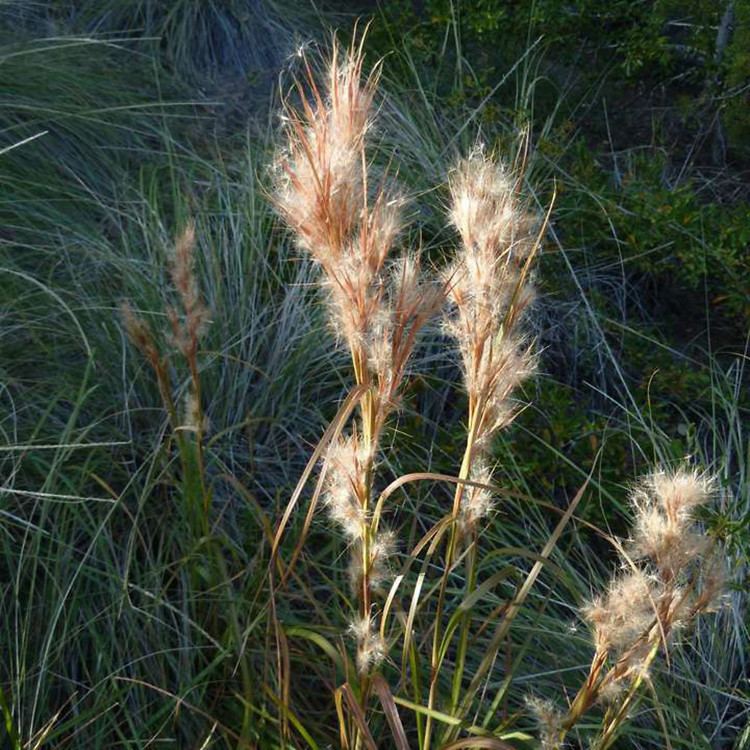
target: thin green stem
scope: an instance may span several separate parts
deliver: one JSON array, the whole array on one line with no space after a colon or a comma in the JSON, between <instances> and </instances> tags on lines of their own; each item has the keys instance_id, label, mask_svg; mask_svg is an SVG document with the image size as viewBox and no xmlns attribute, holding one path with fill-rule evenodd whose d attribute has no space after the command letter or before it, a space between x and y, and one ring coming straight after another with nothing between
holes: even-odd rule
<instances>
[{"instance_id":1,"label":"thin green stem","mask_svg":"<svg viewBox=\"0 0 750 750\"><path fill-rule=\"evenodd\" d=\"M459 642L453 679L451 706L451 713L455 712L460 702L460 693L465 667L466 657L468 649L469 633L471 621L471 613L467 611L461 618ZM469 596L476 587L476 565L477 561L476 538L475 529L472 533L472 540L465 561L465 595Z\"/></svg>"},{"instance_id":2,"label":"thin green stem","mask_svg":"<svg viewBox=\"0 0 750 750\"><path fill-rule=\"evenodd\" d=\"M458 524L464 488L464 481L459 481L456 486L451 515L451 531L446 553L444 570L438 594L432 643L430 686L428 698L428 707L431 711L435 709L436 696L440 667L439 661L441 650L441 624L444 610L448 578L452 568L458 544L459 528ZM469 424L467 434L467 441L459 473L459 480L466 480L470 477L476 436L476 403L470 399L469 408ZM428 750L430 745L433 721L432 714L428 713L426 720L423 749Z\"/></svg>"}]
</instances>

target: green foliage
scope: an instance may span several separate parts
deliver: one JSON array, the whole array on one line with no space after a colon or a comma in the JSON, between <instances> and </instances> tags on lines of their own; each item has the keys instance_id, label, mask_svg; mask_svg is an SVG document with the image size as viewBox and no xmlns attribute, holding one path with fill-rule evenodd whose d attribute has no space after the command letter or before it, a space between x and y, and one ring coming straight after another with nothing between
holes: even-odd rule
<instances>
[{"instance_id":1,"label":"green foliage","mask_svg":"<svg viewBox=\"0 0 750 750\"><path fill-rule=\"evenodd\" d=\"M601 74L603 68L627 80L643 80L643 76L662 77L686 65L690 69L710 64L716 29L721 13L721 6L709 0L634 2L627 0L576 0L570 3L557 0L498 3L479 0L460 2L453 0L427 0L418 11L404 3L384 3L384 14L395 26L411 29L413 47L432 55L442 46L445 29L455 24L462 41L462 48L476 75L491 77L532 39L541 38L551 58L558 62L576 63L584 72L588 67L594 77Z\"/></svg>"},{"instance_id":2,"label":"green foliage","mask_svg":"<svg viewBox=\"0 0 750 750\"><path fill-rule=\"evenodd\" d=\"M750 287L750 268L747 251L750 241L750 219L744 205L709 202L702 199L697 182L670 177L670 166L662 150L620 153L608 159L603 155L598 158L580 140L565 165L570 181L560 185L558 211L562 217L561 228L567 243L587 246L601 264L620 265L625 273L646 275L655 289L655 307L682 306L686 301L698 312L705 293L712 316L737 321L740 326L750 319L750 309L747 292Z\"/></svg>"},{"instance_id":3,"label":"green foliage","mask_svg":"<svg viewBox=\"0 0 750 750\"><path fill-rule=\"evenodd\" d=\"M750 124L748 116L750 101L750 92L748 88L750 84L750 2L739 0L735 5L735 20L732 39L725 54L724 79L727 94L724 103L724 120L727 130L729 143L741 149L746 157L748 150L748 142L750 142Z\"/></svg>"},{"instance_id":4,"label":"green foliage","mask_svg":"<svg viewBox=\"0 0 750 750\"><path fill-rule=\"evenodd\" d=\"M584 0L566 4L557 0L505 4L428 0L419 13L402 3L385 6L383 27L374 29L376 43L390 44L389 28L407 29L405 47L445 107L478 108L474 118L494 135L531 118L539 132L538 151L554 163L558 189L556 225L567 243L590 248L601 263L621 261L625 274L648 274L656 284L679 298L687 291L697 319L702 315L701 293L707 290L711 313L743 327L748 319L747 290L750 286L747 250L750 232L744 200L727 177L726 186L691 166L710 127L713 96L720 96L719 110L726 108L731 150L743 149L743 138L734 139L748 121L741 85L747 76L745 60L748 2L735 2L735 30L720 68L715 58L716 29L722 18L723 6L706 0L646 2ZM540 39L545 53L542 59L524 57L528 44ZM648 107L658 102L664 112L673 107L674 114L658 118ZM676 105L654 95L657 90L670 92ZM685 155L681 144L694 137L697 143ZM558 91L563 85L571 90L561 103ZM632 107L618 105L617 97L634 102ZM578 99L585 107L583 119L574 104ZM644 121L653 123L644 133Z\"/></svg>"}]
</instances>

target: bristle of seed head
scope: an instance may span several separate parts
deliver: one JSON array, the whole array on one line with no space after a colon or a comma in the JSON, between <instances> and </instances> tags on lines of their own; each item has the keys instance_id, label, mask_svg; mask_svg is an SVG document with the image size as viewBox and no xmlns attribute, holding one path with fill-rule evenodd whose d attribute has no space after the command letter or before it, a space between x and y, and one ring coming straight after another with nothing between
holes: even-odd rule
<instances>
[{"instance_id":1,"label":"bristle of seed head","mask_svg":"<svg viewBox=\"0 0 750 750\"><path fill-rule=\"evenodd\" d=\"M366 468L372 461L371 452L357 440L355 436L351 436L330 445L327 456L328 466L325 489L323 500L333 521L338 524L348 539L354 541L361 539L366 532L368 520L363 504L363 498L367 490L365 485L366 477Z\"/></svg>"},{"instance_id":2,"label":"bristle of seed head","mask_svg":"<svg viewBox=\"0 0 750 750\"><path fill-rule=\"evenodd\" d=\"M526 696L525 701L527 708L534 717L539 727L540 750L559 750L561 743L563 715L552 701L535 696Z\"/></svg>"},{"instance_id":3,"label":"bristle of seed head","mask_svg":"<svg viewBox=\"0 0 750 750\"><path fill-rule=\"evenodd\" d=\"M657 471L645 478L631 493L631 501L636 512L636 518L632 546L635 557L651 559L664 577L673 579L694 562L700 560L711 544L705 535L696 531L693 524L693 515L695 508L707 502L711 495L712 481L693 470L679 469L675 471Z\"/></svg>"},{"instance_id":4,"label":"bristle of seed head","mask_svg":"<svg viewBox=\"0 0 750 750\"><path fill-rule=\"evenodd\" d=\"M341 57L336 43L326 69L322 91L304 55L307 91L298 83L301 100L298 110L287 104L285 126L287 145L276 157L276 204L296 234L299 245L306 250L328 271L335 267L346 242L350 240L357 225L363 204L363 147L370 120L377 75L363 81L362 74L363 59L360 51L354 46Z\"/></svg>"},{"instance_id":5,"label":"bristle of seed head","mask_svg":"<svg viewBox=\"0 0 750 750\"><path fill-rule=\"evenodd\" d=\"M129 301L123 301L120 306L120 313L123 326L128 337L137 349L150 361L156 361L159 356L152 330L146 321L135 310Z\"/></svg>"},{"instance_id":6,"label":"bristle of seed head","mask_svg":"<svg viewBox=\"0 0 750 750\"><path fill-rule=\"evenodd\" d=\"M407 371L407 367L421 330L438 309L444 298L443 290L431 280L425 280L421 273L419 255L410 252L392 264L380 310L372 319L367 347L370 367L375 377L378 397L382 412L379 418L384 419L398 404L398 393Z\"/></svg>"},{"instance_id":7,"label":"bristle of seed head","mask_svg":"<svg viewBox=\"0 0 750 750\"><path fill-rule=\"evenodd\" d=\"M487 447L493 435L511 420L514 412L509 399L512 392L533 370L533 361L521 327L525 312L534 295L525 261L536 243L535 221L519 198L519 181L499 164L478 149L456 167L450 182L451 199L449 215L462 241L455 260L444 275L450 305L445 317L444 330L457 341L467 392L481 412L476 437L479 451Z\"/></svg>"},{"instance_id":8,"label":"bristle of seed head","mask_svg":"<svg viewBox=\"0 0 750 750\"><path fill-rule=\"evenodd\" d=\"M357 644L357 667L360 674L367 674L384 660L386 653L386 646L385 642L375 627L372 615L368 615L351 620L349 631L356 640Z\"/></svg>"},{"instance_id":9,"label":"bristle of seed head","mask_svg":"<svg viewBox=\"0 0 750 750\"><path fill-rule=\"evenodd\" d=\"M485 487L468 486L464 489L460 511L460 522L466 530L475 528L479 523L489 515L494 506L493 492ZM488 464L481 457L472 464L469 480L480 484L489 485L492 480L492 472Z\"/></svg>"},{"instance_id":10,"label":"bristle of seed head","mask_svg":"<svg viewBox=\"0 0 750 750\"><path fill-rule=\"evenodd\" d=\"M175 347L187 359L194 358L200 341L206 333L209 321L209 311L202 299L195 270L195 225L191 219L177 237L170 259L170 274L181 305L182 315L173 307L167 308L167 315L172 328L172 340Z\"/></svg>"},{"instance_id":11,"label":"bristle of seed head","mask_svg":"<svg viewBox=\"0 0 750 750\"><path fill-rule=\"evenodd\" d=\"M605 596L596 598L584 608L583 614L593 628L596 647L600 649L621 651L632 645L652 624L656 617L656 602L659 598L658 583L652 578L640 571L633 571L614 579L610 584L609 590Z\"/></svg>"},{"instance_id":12,"label":"bristle of seed head","mask_svg":"<svg viewBox=\"0 0 750 750\"><path fill-rule=\"evenodd\" d=\"M391 530L380 530L375 537L370 547L370 553L371 559L370 566L370 584L373 589L377 589L384 585L390 578L391 572L392 559L396 552L397 545L396 534Z\"/></svg>"},{"instance_id":13,"label":"bristle of seed head","mask_svg":"<svg viewBox=\"0 0 750 750\"><path fill-rule=\"evenodd\" d=\"M592 628L598 659L606 659L611 652L617 659L600 683L592 682L588 689L594 691L597 699L606 700L605 689L616 691L618 682L646 678L658 646L665 646L700 613L710 610L720 598L724 584L724 561L693 522L693 510L710 499L713 481L693 470L680 469L670 472L658 471L643 479L630 495L637 517L629 552L621 547L621 555L627 572L614 578L605 594L594 598L582 611Z\"/></svg>"}]
</instances>

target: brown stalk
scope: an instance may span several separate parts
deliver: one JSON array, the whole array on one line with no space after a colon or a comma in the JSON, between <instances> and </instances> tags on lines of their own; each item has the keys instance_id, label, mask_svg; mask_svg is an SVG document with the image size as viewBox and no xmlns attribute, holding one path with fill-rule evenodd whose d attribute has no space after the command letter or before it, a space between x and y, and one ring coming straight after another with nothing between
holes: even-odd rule
<instances>
[{"instance_id":1,"label":"brown stalk","mask_svg":"<svg viewBox=\"0 0 750 750\"><path fill-rule=\"evenodd\" d=\"M711 482L693 471L681 469L673 472L655 472L632 491L631 500L636 512L636 529L630 553L618 543L618 552L631 572L612 581L609 592L604 598L599 597L586 608L584 614L592 625L597 648L587 677L560 723L560 732L555 747L559 747L566 734L592 706L613 690L625 690L625 697L607 708L598 746L603 749L610 746L642 681L648 677L648 671L660 650L668 655L669 640L679 624L685 624L710 607L721 590L713 571L713 556L708 550L708 542L692 529L692 508L707 501L711 490ZM632 623L644 623L638 632L633 631Z\"/></svg>"},{"instance_id":2,"label":"brown stalk","mask_svg":"<svg viewBox=\"0 0 750 750\"><path fill-rule=\"evenodd\" d=\"M276 206L296 236L298 244L320 268L322 285L327 293L332 324L349 349L359 410L349 436L331 442L325 466L324 499L333 520L341 525L351 542L352 580L357 599L358 616L349 629L357 640L360 708L365 711L371 688L370 674L384 655L384 639L379 633L373 605L373 580L380 575L391 539L379 529L380 513L373 515L373 485L376 460L383 428L396 403L418 332L436 308L437 292L418 284L416 261L403 266L401 278L387 280L385 263L401 229L399 210L401 201L388 189L386 176L373 191L368 180L369 167L365 148L380 65L364 79L362 38L341 54L335 38L323 85L318 83L308 58L303 59L303 78L294 82L300 104L295 108L286 100L286 146L277 159ZM274 541L274 557L292 505L291 501ZM355 722L355 747L368 740L361 727Z\"/></svg>"}]
</instances>

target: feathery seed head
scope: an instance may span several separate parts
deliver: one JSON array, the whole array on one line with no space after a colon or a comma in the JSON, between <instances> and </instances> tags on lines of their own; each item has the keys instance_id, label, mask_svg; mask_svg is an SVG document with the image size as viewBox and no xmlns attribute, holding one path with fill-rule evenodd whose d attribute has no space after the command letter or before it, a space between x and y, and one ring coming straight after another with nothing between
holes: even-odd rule
<instances>
[{"instance_id":1,"label":"feathery seed head","mask_svg":"<svg viewBox=\"0 0 750 750\"><path fill-rule=\"evenodd\" d=\"M463 492L460 514L461 525L465 531L474 529L483 519L487 517L494 507L493 493L488 489L482 487L466 486ZM492 471L485 461L480 456L471 466L470 480L481 484L490 485L492 478Z\"/></svg>"},{"instance_id":2,"label":"feathery seed head","mask_svg":"<svg viewBox=\"0 0 750 750\"><path fill-rule=\"evenodd\" d=\"M644 490L651 493L658 502L669 519L676 523L687 523L691 521L691 515L694 508L707 502L713 491L713 482L709 477L700 474L695 470L688 470L683 468L672 472L660 471L652 474L645 479Z\"/></svg>"},{"instance_id":3,"label":"feathery seed head","mask_svg":"<svg viewBox=\"0 0 750 750\"><path fill-rule=\"evenodd\" d=\"M124 328L127 335L130 340L143 355L143 356L153 364L158 361L160 357L157 349L152 330L149 325L134 309L129 301L123 301L120 306L120 313Z\"/></svg>"},{"instance_id":4,"label":"feathery seed head","mask_svg":"<svg viewBox=\"0 0 750 750\"><path fill-rule=\"evenodd\" d=\"M372 615L366 615L352 620L349 627L350 634L357 640L357 667L360 674L366 674L382 662L386 654L386 644L375 627Z\"/></svg>"},{"instance_id":5,"label":"feathery seed head","mask_svg":"<svg viewBox=\"0 0 750 750\"><path fill-rule=\"evenodd\" d=\"M368 520L363 503L367 490L366 485L367 467L371 459L371 452L357 441L356 436L340 440L329 447L327 458L329 467L326 479L326 487L323 499L331 517L342 529L347 538L353 541L361 539L366 533Z\"/></svg>"},{"instance_id":6,"label":"feathery seed head","mask_svg":"<svg viewBox=\"0 0 750 750\"><path fill-rule=\"evenodd\" d=\"M507 254L517 262L525 258L530 249L535 221L526 211L518 197L519 180L517 176L511 175L506 167L485 154L481 149L475 149L469 156L457 165L449 184L451 195L450 220L459 233L467 253L485 256L485 261L490 261Z\"/></svg>"},{"instance_id":7,"label":"feathery seed head","mask_svg":"<svg viewBox=\"0 0 750 750\"><path fill-rule=\"evenodd\" d=\"M714 550L710 551L707 538L692 527L692 509L708 500L713 481L693 471L682 469L669 473L663 471L647 476L630 495L637 514L631 557L621 548L621 557L628 572L613 579L606 594L594 598L582 612L593 631L596 650L588 678L573 705L589 706L594 700L610 701L618 698L626 682L648 679L650 668L660 646L666 647L674 636L700 613L709 610L721 595L723 584L723 558ZM613 665L602 675L605 664L612 654L616 657ZM648 558L648 564L637 566L638 558Z\"/></svg>"},{"instance_id":8,"label":"feathery seed head","mask_svg":"<svg viewBox=\"0 0 750 750\"><path fill-rule=\"evenodd\" d=\"M709 539L692 528L692 515L695 507L705 503L710 497L712 485L709 479L701 476L695 471L682 469L672 472L656 472L647 477L631 494L631 501L636 511L633 545L634 552L638 557L649 558L654 562L665 580L674 580L692 563L699 560L708 550Z\"/></svg>"},{"instance_id":9,"label":"feathery seed head","mask_svg":"<svg viewBox=\"0 0 750 750\"><path fill-rule=\"evenodd\" d=\"M535 718L540 728L540 750L559 750L562 742L562 725L563 715L552 701L535 696L526 696L525 701L527 708Z\"/></svg>"},{"instance_id":10,"label":"feathery seed head","mask_svg":"<svg viewBox=\"0 0 750 750\"><path fill-rule=\"evenodd\" d=\"M368 187L365 143L379 71L379 67L364 81L362 41L342 55L334 39L334 47L327 65L323 92L318 88L310 67L306 64L308 94L298 85L301 101L298 112L287 106L287 146L277 159L277 206L297 236L298 243L321 265L324 275L323 284L328 292L331 321L338 335L346 342L357 361L368 359L379 375L398 366L392 352L388 353L389 332L395 322L385 308L386 282L383 276L384 264L402 228L402 197L390 190L384 178L371 195ZM384 403L390 403L396 389L383 388ZM390 384L400 380L389 372ZM370 379L358 372L364 381Z\"/></svg>"},{"instance_id":11,"label":"feathery seed head","mask_svg":"<svg viewBox=\"0 0 750 750\"><path fill-rule=\"evenodd\" d=\"M188 309L200 298L194 272L195 228L194 222L190 220L181 233L177 236L171 260L170 269L173 282L186 310Z\"/></svg>"},{"instance_id":12,"label":"feathery seed head","mask_svg":"<svg viewBox=\"0 0 750 750\"><path fill-rule=\"evenodd\" d=\"M391 571L391 561L396 551L397 545L396 535L391 529L378 532L370 547L370 584L373 589L379 588L389 580Z\"/></svg>"},{"instance_id":13,"label":"feathery seed head","mask_svg":"<svg viewBox=\"0 0 750 750\"><path fill-rule=\"evenodd\" d=\"M512 231L513 221L513 186L506 169L501 165L493 163L482 151L477 149L458 165L450 182L451 199L450 220L458 231L467 250L481 251L489 245L498 244L503 236Z\"/></svg>"},{"instance_id":14,"label":"feathery seed head","mask_svg":"<svg viewBox=\"0 0 750 750\"><path fill-rule=\"evenodd\" d=\"M388 283L384 290L380 309L373 315L369 338L366 347L370 367L375 376L379 400L382 405L382 420L397 406L398 392L407 370L407 366L421 330L439 307L443 299L442 289L437 285L421 277L419 255L409 253L393 263Z\"/></svg>"},{"instance_id":15,"label":"feathery seed head","mask_svg":"<svg viewBox=\"0 0 750 750\"><path fill-rule=\"evenodd\" d=\"M173 307L167 308L167 315L172 328L172 341L174 346L186 359L191 360L195 357L200 339L205 335L209 321L209 311L202 299L195 271L195 223L191 220L177 237L170 259L170 275L181 304L182 314Z\"/></svg>"},{"instance_id":16,"label":"feathery seed head","mask_svg":"<svg viewBox=\"0 0 750 750\"><path fill-rule=\"evenodd\" d=\"M486 450L493 434L512 419L513 411L509 401L510 394L532 370L532 360L521 329L524 313L534 297L526 261L536 245L535 223L519 197L519 180L480 150L475 150L468 158L459 163L450 181L451 200L450 217L461 238L461 245L454 262L445 274L449 307L445 317L444 329L456 340L462 363L466 388L479 425L476 436L479 450Z\"/></svg>"},{"instance_id":17,"label":"feathery seed head","mask_svg":"<svg viewBox=\"0 0 750 750\"><path fill-rule=\"evenodd\" d=\"M589 622L594 632L594 639L597 649L602 651L612 649L619 651L625 650L649 629L656 617L655 602L659 599L658 583L641 571L634 571L613 580L606 596L595 598L583 611L583 615Z\"/></svg>"},{"instance_id":18,"label":"feathery seed head","mask_svg":"<svg viewBox=\"0 0 750 750\"><path fill-rule=\"evenodd\" d=\"M321 92L309 62L303 55L307 92L299 81L296 87L301 99L297 110L286 102L286 148L278 154L275 165L277 206L297 236L298 244L306 250L329 272L334 268L345 244L351 237L359 220L363 204L364 181L363 176L364 146L377 80L377 72L362 81L362 46L350 48L342 57L335 39L331 56L327 64L325 82Z\"/></svg>"}]
</instances>

